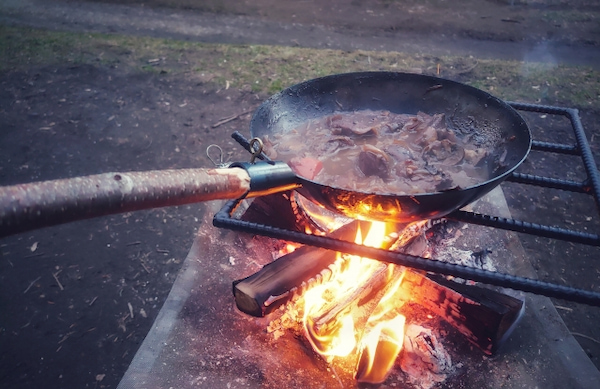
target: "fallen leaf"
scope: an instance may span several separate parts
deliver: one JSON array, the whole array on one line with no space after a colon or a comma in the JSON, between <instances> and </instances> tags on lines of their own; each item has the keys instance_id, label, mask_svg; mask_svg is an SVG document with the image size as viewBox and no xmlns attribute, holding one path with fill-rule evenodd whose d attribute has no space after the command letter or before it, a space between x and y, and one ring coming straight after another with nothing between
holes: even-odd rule
<instances>
[{"instance_id":1,"label":"fallen leaf","mask_svg":"<svg viewBox=\"0 0 600 389\"><path fill-rule=\"evenodd\" d=\"M100 374L96 375L96 381L100 381L99 382L103 380L105 376L105 374Z\"/></svg>"},{"instance_id":2,"label":"fallen leaf","mask_svg":"<svg viewBox=\"0 0 600 389\"><path fill-rule=\"evenodd\" d=\"M34 242L30 248L31 253L32 252L35 252L36 251L38 246L38 242Z\"/></svg>"}]
</instances>

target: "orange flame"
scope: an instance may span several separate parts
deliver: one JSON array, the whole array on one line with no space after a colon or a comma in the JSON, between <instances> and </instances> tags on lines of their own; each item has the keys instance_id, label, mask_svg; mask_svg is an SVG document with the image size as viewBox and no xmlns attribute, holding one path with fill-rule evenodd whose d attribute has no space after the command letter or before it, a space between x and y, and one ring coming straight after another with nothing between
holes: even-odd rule
<instances>
[{"instance_id":1,"label":"orange flame","mask_svg":"<svg viewBox=\"0 0 600 389\"><path fill-rule=\"evenodd\" d=\"M354 327L354 320L350 312L341 317L337 318L334 325L326 330L324 334L320 334L315 331L315 320L326 306L337 296L349 294L356 286L368 280L377 267L378 263L372 260L355 256L348 256L345 261L343 274L338 275L328 282L308 290L303 296L305 302L304 311L304 327L308 338L315 351L327 356L347 356L355 349L357 342ZM374 223L363 242L362 233L358 228L355 242L373 247L380 247L385 236L385 223Z\"/></svg>"},{"instance_id":2,"label":"orange flame","mask_svg":"<svg viewBox=\"0 0 600 389\"><path fill-rule=\"evenodd\" d=\"M394 312L399 308L392 297L401 283L401 276L392 285L386 285L386 293L379 301L377 307L370 315L366 325L367 330L357 328L352 310L343 310L332 320L325 320L324 329L318 326L326 311L333 305L336 298L351 295L358 285L368 282L375 272L382 270L382 265L377 261L357 256L339 256L337 260L344 263L339 266L344 269L327 282L308 290L304 295L304 328L308 339L315 351L322 355L344 357L358 349L359 355L356 373L356 378L362 382L378 383L384 381L402 347L405 317ZM383 247L386 236L386 223L373 222L367 235L363 240L360 228L357 232L355 243L378 248ZM388 278L394 273L394 265L388 265L386 269Z\"/></svg>"},{"instance_id":3,"label":"orange flame","mask_svg":"<svg viewBox=\"0 0 600 389\"><path fill-rule=\"evenodd\" d=\"M363 338L362 342L363 346L356 370L355 377L359 382L374 383L380 383L384 382L392 368L396 359L402 348L404 333L405 317L402 315L397 315L392 319L380 322Z\"/></svg>"},{"instance_id":4,"label":"orange flame","mask_svg":"<svg viewBox=\"0 0 600 389\"><path fill-rule=\"evenodd\" d=\"M404 334L405 316L395 312L397 308L397 302L392 299L402 282L403 278L401 276L380 300L375 310L369 318L367 325L372 327L363 338L361 344L360 356L357 363L355 378L360 382L371 383L375 384L384 382L392 368L397 357L402 349Z\"/></svg>"}]
</instances>

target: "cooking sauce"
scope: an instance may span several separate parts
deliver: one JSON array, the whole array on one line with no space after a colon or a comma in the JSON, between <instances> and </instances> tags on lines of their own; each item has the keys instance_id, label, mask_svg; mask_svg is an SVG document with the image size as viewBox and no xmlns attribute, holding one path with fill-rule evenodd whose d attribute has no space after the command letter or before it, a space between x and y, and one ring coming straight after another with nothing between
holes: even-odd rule
<instances>
[{"instance_id":1,"label":"cooking sauce","mask_svg":"<svg viewBox=\"0 0 600 389\"><path fill-rule=\"evenodd\" d=\"M443 114L430 115L420 112L416 115L398 114L387 111L362 110L362 111L340 113L308 121L284 134L274 134L264 140L266 153L272 158L286 161L297 174L325 185L356 191L400 195L436 192L468 187L489 179L486 165L486 156L491 152L475 138L461 133L449 127Z\"/></svg>"}]
</instances>

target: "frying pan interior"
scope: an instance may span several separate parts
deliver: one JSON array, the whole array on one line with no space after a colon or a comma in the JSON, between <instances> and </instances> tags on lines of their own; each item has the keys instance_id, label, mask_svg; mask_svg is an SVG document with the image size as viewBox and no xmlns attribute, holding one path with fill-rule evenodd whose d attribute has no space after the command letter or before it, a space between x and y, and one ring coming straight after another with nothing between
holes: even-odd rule
<instances>
[{"instance_id":1,"label":"frying pan interior","mask_svg":"<svg viewBox=\"0 0 600 389\"><path fill-rule=\"evenodd\" d=\"M304 82L284 90L268 99L257 109L251 121L250 128L253 137L263 137L276 133L284 134L308 120L343 112L351 112L364 109L385 110L396 113L416 114L420 111L431 115L442 113L458 126L470 126L477 129L477 134L489 139L495 145L490 158L497 162L490 164L490 179L472 187L441 192L410 195L354 192L304 179L300 192L313 201L332 210L344 213L355 218L403 222L443 216L475 200L491 190L505 178L526 158L531 146L531 137L529 129L522 117L511 107L502 101L481 90L459 83L434 77L413 74L386 72L364 72L333 75Z\"/></svg>"}]
</instances>

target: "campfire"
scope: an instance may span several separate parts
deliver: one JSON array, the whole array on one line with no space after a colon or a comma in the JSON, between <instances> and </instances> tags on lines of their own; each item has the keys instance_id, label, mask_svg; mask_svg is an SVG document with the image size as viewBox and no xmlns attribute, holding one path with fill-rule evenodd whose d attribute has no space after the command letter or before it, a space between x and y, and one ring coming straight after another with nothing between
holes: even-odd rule
<instances>
[{"instance_id":1,"label":"campfire","mask_svg":"<svg viewBox=\"0 0 600 389\"><path fill-rule=\"evenodd\" d=\"M550 301L536 294L598 305L598 294L512 274L535 274L515 236L502 230L518 231L580 243L598 242L595 236L493 216L509 214L501 190L495 190L461 210L452 212L445 221L430 213L411 220L428 219L419 223L386 225L374 244L384 248L366 247L377 228L364 220L330 219L317 205L317 212L306 218L306 207L292 191L227 202L214 216L206 215L203 223L226 229L201 228L163 311L167 312L150 333L125 379L127 383L166 387L276 387L371 387L363 382L382 382L385 387L430 387L443 380L444 387L493 387L547 385L591 387L596 381L597 370L562 325ZM519 319L525 297L532 308L523 317L522 324L498 354L497 352ZM376 267L368 276L362 266L354 275L346 274L354 260ZM305 304L319 290L320 306ZM348 278L352 287L340 291L338 284ZM517 175L517 179L532 183L537 177ZM231 306L231 280L236 280L232 288L236 307ZM248 141L239 143L254 154ZM481 284L502 288L502 294ZM352 319L352 331L346 331L346 322ZM544 107L525 106L537 112ZM373 197L358 196L359 201Z\"/></svg>"},{"instance_id":2,"label":"campfire","mask_svg":"<svg viewBox=\"0 0 600 389\"><path fill-rule=\"evenodd\" d=\"M522 301L495 291L363 257L312 247L283 244L273 255L278 258L249 277L234 282L233 290L237 307L242 311L253 316L272 318L266 329L276 339L287 331L292 332L330 365L350 371L358 383L381 384L395 368L421 387L431 387L453 373L453 362L444 348L444 332L427 324L428 318L439 316L462 334L466 340L477 346L484 354L493 355L516 322L523 308ZM282 215L290 214L295 228L313 234L322 234L363 245L427 257L436 252L436 236L461 233L443 222L421 221L404 224L362 221L346 219L315 206L298 195L274 195L269 199L257 199L243 217L252 222L264 217L265 208L279 207ZM485 266L481 253L466 256L476 266Z\"/></svg>"}]
</instances>

